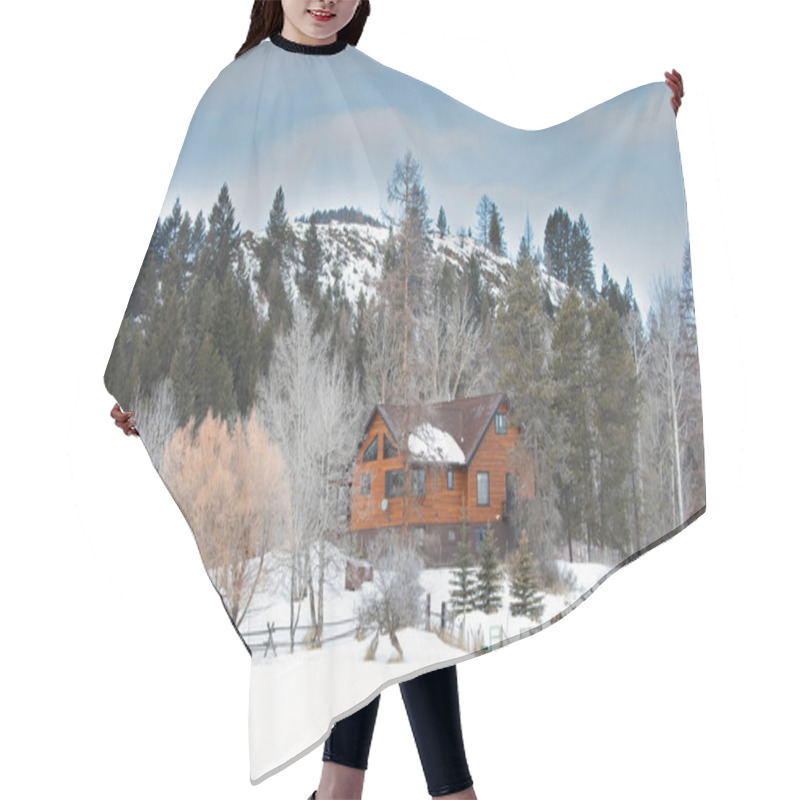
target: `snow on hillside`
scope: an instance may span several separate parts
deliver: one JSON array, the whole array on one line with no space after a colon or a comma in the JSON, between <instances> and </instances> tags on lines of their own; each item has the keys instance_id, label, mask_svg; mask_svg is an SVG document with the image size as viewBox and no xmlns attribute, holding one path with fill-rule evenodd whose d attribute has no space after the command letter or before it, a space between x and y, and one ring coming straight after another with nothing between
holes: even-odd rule
<instances>
[{"instance_id":1,"label":"snow on hillside","mask_svg":"<svg viewBox=\"0 0 800 800\"><path fill-rule=\"evenodd\" d=\"M382 254L390 229L366 224L332 221L317 224L317 232L324 254L323 272L320 281L323 294L338 280L351 306L355 308L359 292L363 288L367 301L375 294L382 269ZM497 255L466 235L446 234L443 238L435 232L432 237L434 258L454 264L460 275L473 252L478 252L482 267L482 275L491 294L495 297L508 279L513 262L509 257ZM244 249L245 266L250 278L254 296L258 297L256 278L260 263L251 248L265 237L263 233L254 233ZM568 289L565 285L543 273L544 284L555 307L559 307ZM287 292L294 303L298 295L293 274L303 265L298 261L290 266L291 275L286 285ZM292 228L298 242L304 241L309 222L291 222ZM262 302L258 305L260 313L264 319L267 313L266 303Z\"/></svg>"}]
</instances>

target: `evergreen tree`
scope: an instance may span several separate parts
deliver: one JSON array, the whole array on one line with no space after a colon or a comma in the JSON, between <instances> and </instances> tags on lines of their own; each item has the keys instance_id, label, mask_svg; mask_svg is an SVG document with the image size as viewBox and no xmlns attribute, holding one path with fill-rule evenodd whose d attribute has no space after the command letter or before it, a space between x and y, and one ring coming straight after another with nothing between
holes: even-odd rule
<instances>
[{"instance_id":1,"label":"evergreen tree","mask_svg":"<svg viewBox=\"0 0 800 800\"><path fill-rule=\"evenodd\" d=\"M539 274L530 258L524 257L519 259L500 295L495 338L499 367L498 388L513 398L510 414L510 424L520 428L522 443L533 459L535 494L533 503L534 516L530 527L535 533L534 539L538 548L544 548L546 532L554 527L552 508L552 482L550 478L548 450L552 447L551 397L552 389L548 367L550 338L552 325L545 309L547 296Z\"/></svg>"},{"instance_id":2,"label":"evergreen tree","mask_svg":"<svg viewBox=\"0 0 800 800\"><path fill-rule=\"evenodd\" d=\"M466 525L462 525L462 533L459 541L456 566L451 572L450 587L450 602L453 614L461 614L475 609L474 598L476 583L476 579L472 555Z\"/></svg>"},{"instance_id":3,"label":"evergreen tree","mask_svg":"<svg viewBox=\"0 0 800 800\"><path fill-rule=\"evenodd\" d=\"M591 553L591 540L594 517L594 467L593 463L594 441L593 430L590 424L592 387L589 369L586 311L577 290L572 287L565 298L557 315L552 344L553 353L552 366L553 387L552 410L556 434L560 443L557 454L556 483L558 490L558 506L563 522L570 560L574 558L573 545L585 530L588 549Z\"/></svg>"},{"instance_id":4,"label":"evergreen tree","mask_svg":"<svg viewBox=\"0 0 800 800\"><path fill-rule=\"evenodd\" d=\"M192 348L185 330L180 337L174 352L170 367L169 374L172 379L175 396L178 423L178 427L183 427L188 424L190 418L196 407L196 397L195 366L192 357Z\"/></svg>"},{"instance_id":5,"label":"evergreen tree","mask_svg":"<svg viewBox=\"0 0 800 800\"><path fill-rule=\"evenodd\" d=\"M447 221L445 212L443 206L440 205L439 213L437 220L437 228L439 232L440 238L444 237L447 231Z\"/></svg>"},{"instance_id":6,"label":"evergreen tree","mask_svg":"<svg viewBox=\"0 0 800 800\"><path fill-rule=\"evenodd\" d=\"M496 204L492 201L490 215L488 236L490 249L496 254L501 255L505 255L506 251L504 239L504 226Z\"/></svg>"},{"instance_id":7,"label":"evergreen tree","mask_svg":"<svg viewBox=\"0 0 800 800\"><path fill-rule=\"evenodd\" d=\"M527 534L523 532L517 550L512 557L509 573L509 588L511 600L509 609L512 616L520 616L539 621L543 610L543 595L538 592L536 581L533 561L529 552L529 542Z\"/></svg>"},{"instance_id":8,"label":"evergreen tree","mask_svg":"<svg viewBox=\"0 0 800 800\"><path fill-rule=\"evenodd\" d=\"M300 293L313 309L319 299L319 279L321 275L323 266L323 253L316 222L316 214L312 214L302 245L302 268L297 272L296 280Z\"/></svg>"},{"instance_id":9,"label":"evergreen tree","mask_svg":"<svg viewBox=\"0 0 800 800\"><path fill-rule=\"evenodd\" d=\"M421 362L417 354L417 319L425 309L425 288L431 284L429 273L432 247L431 222L428 216L428 201L422 178L422 167L408 149L403 158L395 162L393 173L387 185L387 197L390 203L397 203L400 207L399 217L391 221L398 224L397 249L399 258L397 268L388 273L382 287L391 318L389 328L402 333L401 339L402 366L399 378L403 418L398 445L403 458L403 486L402 535L407 538L411 501L410 460L408 456L408 437L411 431L410 406L419 396Z\"/></svg>"},{"instance_id":10,"label":"evergreen tree","mask_svg":"<svg viewBox=\"0 0 800 800\"><path fill-rule=\"evenodd\" d=\"M294 235L285 210L285 197L282 186L278 186L274 197L264 238L260 243L257 254L260 264L260 268L257 278L259 285L269 293L269 284L273 283L274 291L274 273L278 272L283 280L288 268L289 256L294 246Z\"/></svg>"},{"instance_id":11,"label":"evergreen tree","mask_svg":"<svg viewBox=\"0 0 800 800\"><path fill-rule=\"evenodd\" d=\"M521 238L517 258L517 263L526 258L533 260L534 256L533 249L533 234L529 216L526 213L526 220L523 234Z\"/></svg>"},{"instance_id":12,"label":"evergreen tree","mask_svg":"<svg viewBox=\"0 0 800 800\"><path fill-rule=\"evenodd\" d=\"M489 239L491 222L494 204L486 194L483 194L476 209L478 235L480 240L484 247L488 247L490 243Z\"/></svg>"},{"instance_id":13,"label":"evergreen tree","mask_svg":"<svg viewBox=\"0 0 800 800\"><path fill-rule=\"evenodd\" d=\"M141 367L142 391L146 393L162 378L168 375L174 352L182 325L183 315L178 287L173 287L164 301L156 306L155 313L144 342L144 356Z\"/></svg>"},{"instance_id":14,"label":"evergreen tree","mask_svg":"<svg viewBox=\"0 0 800 800\"><path fill-rule=\"evenodd\" d=\"M161 220L158 219L143 260L142 266L137 277L124 314L124 318L137 318L151 310L150 306L151 300L156 294L156 289L161 271L161 264L163 260L163 249L161 245L163 238Z\"/></svg>"},{"instance_id":15,"label":"evergreen tree","mask_svg":"<svg viewBox=\"0 0 800 800\"><path fill-rule=\"evenodd\" d=\"M524 260L532 260L532 254L527 240L525 236L522 236L518 247L517 262Z\"/></svg>"},{"instance_id":16,"label":"evergreen tree","mask_svg":"<svg viewBox=\"0 0 800 800\"><path fill-rule=\"evenodd\" d=\"M598 474L598 543L615 549L624 556L631 552L631 536L633 460L637 405L636 399L637 387L635 363L618 314L601 298L589 311L594 379L593 423L596 434L595 440L599 459Z\"/></svg>"},{"instance_id":17,"label":"evergreen tree","mask_svg":"<svg viewBox=\"0 0 800 800\"><path fill-rule=\"evenodd\" d=\"M633 288L629 277L626 278L623 295L625 300L625 303L629 311L634 310L635 301L634 297Z\"/></svg>"},{"instance_id":18,"label":"evergreen tree","mask_svg":"<svg viewBox=\"0 0 800 800\"><path fill-rule=\"evenodd\" d=\"M549 216L545 226L544 243L544 252L545 266L549 274L564 284L568 284L568 270L569 252L572 229L572 224L568 213L559 206Z\"/></svg>"},{"instance_id":19,"label":"evergreen tree","mask_svg":"<svg viewBox=\"0 0 800 800\"><path fill-rule=\"evenodd\" d=\"M597 293L592 254L593 250L590 231L583 214L580 214L578 220L572 224L568 249L568 277L567 282L569 286L575 286L584 296L593 301L597 298Z\"/></svg>"},{"instance_id":20,"label":"evergreen tree","mask_svg":"<svg viewBox=\"0 0 800 800\"><path fill-rule=\"evenodd\" d=\"M214 276L220 281L226 272L233 271L241 259L240 244L241 236L239 223L235 219L235 214L229 193L227 183L224 183L208 218L208 229L200 255L199 276L204 282Z\"/></svg>"},{"instance_id":21,"label":"evergreen tree","mask_svg":"<svg viewBox=\"0 0 800 800\"><path fill-rule=\"evenodd\" d=\"M503 577L497 549L494 531L490 523L488 523L483 546L480 553L475 590L475 607L487 614L491 614L497 611L502 605L502 585Z\"/></svg>"},{"instance_id":22,"label":"evergreen tree","mask_svg":"<svg viewBox=\"0 0 800 800\"><path fill-rule=\"evenodd\" d=\"M197 427L204 418L209 409L216 415L228 420L235 410L236 403L231 369L219 353L213 342L211 334L207 333L198 352L195 388L196 386L194 415Z\"/></svg>"}]
</instances>

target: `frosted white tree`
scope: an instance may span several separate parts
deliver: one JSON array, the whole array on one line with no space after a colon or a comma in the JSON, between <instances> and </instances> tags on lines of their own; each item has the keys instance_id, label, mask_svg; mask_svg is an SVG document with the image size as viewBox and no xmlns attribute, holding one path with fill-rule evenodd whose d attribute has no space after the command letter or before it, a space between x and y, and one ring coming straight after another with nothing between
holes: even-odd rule
<instances>
[{"instance_id":1,"label":"frosted white tree","mask_svg":"<svg viewBox=\"0 0 800 800\"><path fill-rule=\"evenodd\" d=\"M386 303L382 302L370 306L367 319L366 346L364 377L365 396L372 398L378 403L395 402L397 397L402 394L401 384L402 376L402 329L397 324Z\"/></svg>"},{"instance_id":2,"label":"frosted white tree","mask_svg":"<svg viewBox=\"0 0 800 800\"><path fill-rule=\"evenodd\" d=\"M361 626L367 628L375 626L375 634L368 651L373 656L381 633L388 634L391 642L398 654L399 660L403 660L403 651L396 633L401 627L413 627L419 624L422 618L421 597L425 591L419 580L423 566L422 558L403 536L397 533L384 532L368 543L369 560L375 565L374 591L364 594L356 612Z\"/></svg>"},{"instance_id":3,"label":"frosted white tree","mask_svg":"<svg viewBox=\"0 0 800 800\"><path fill-rule=\"evenodd\" d=\"M161 471L166 444L178 427L178 416L176 398L172 379L168 376L159 381L147 395L137 386L132 406L140 435L157 470Z\"/></svg>"},{"instance_id":4,"label":"frosted white tree","mask_svg":"<svg viewBox=\"0 0 800 800\"><path fill-rule=\"evenodd\" d=\"M314 629L313 640L318 643L321 639L324 620L324 590L327 561L330 556L329 540L338 532L338 482L350 472L362 421L352 410L358 407L356 386L348 382L342 357L338 354L330 362L327 355L330 332L322 336L313 333L314 321L304 301L298 299L292 326L277 342L268 381L261 377L257 389L257 408L273 439L278 443L286 463L291 496L290 547L290 638L292 652L302 599L307 589Z\"/></svg>"},{"instance_id":5,"label":"frosted white tree","mask_svg":"<svg viewBox=\"0 0 800 800\"><path fill-rule=\"evenodd\" d=\"M485 371L486 337L482 336L479 321L471 312L468 288L465 284L458 295L451 300L439 299L433 302L420 327L424 332L421 338L418 354L420 374L424 376L425 396L432 401L450 401L459 396L469 396L479 384Z\"/></svg>"},{"instance_id":6,"label":"frosted white tree","mask_svg":"<svg viewBox=\"0 0 800 800\"><path fill-rule=\"evenodd\" d=\"M672 470L670 485L671 489L673 516L671 523L673 527L685 521L684 481L682 471L681 443L684 439L685 393L687 378L686 364L682 356L680 308L680 290L674 276L659 276L653 292L653 307L647 352L651 388L660 399L665 427L667 435L669 460Z\"/></svg>"}]
</instances>

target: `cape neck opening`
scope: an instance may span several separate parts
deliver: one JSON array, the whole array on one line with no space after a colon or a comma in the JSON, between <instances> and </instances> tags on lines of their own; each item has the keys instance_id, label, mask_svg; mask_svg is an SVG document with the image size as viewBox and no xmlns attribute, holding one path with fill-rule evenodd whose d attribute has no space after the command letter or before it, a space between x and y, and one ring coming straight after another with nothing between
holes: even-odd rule
<instances>
[{"instance_id":1,"label":"cape neck opening","mask_svg":"<svg viewBox=\"0 0 800 800\"><path fill-rule=\"evenodd\" d=\"M269 37L271 42L282 49L292 52L313 55L330 55L341 52L347 47L347 40L343 38L339 38L335 41L331 43L319 45L310 45L297 43L282 36L279 32L275 32Z\"/></svg>"}]
</instances>

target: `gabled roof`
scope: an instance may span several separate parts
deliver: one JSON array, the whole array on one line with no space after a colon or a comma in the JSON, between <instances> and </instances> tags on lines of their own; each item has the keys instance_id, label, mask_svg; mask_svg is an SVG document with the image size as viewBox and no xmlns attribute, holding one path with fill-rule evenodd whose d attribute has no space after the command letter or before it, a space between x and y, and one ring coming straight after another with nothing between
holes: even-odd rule
<instances>
[{"instance_id":1,"label":"gabled roof","mask_svg":"<svg viewBox=\"0 0 800 800\"><path fill-rule=\"evenodd\" d=\"M415 461L465 465L470 463L498 407L507 396L503 393L493 393L485 395L429 404L420 404L409 407L409 449ZM369 430L376 412L382 416L396 443L400 441L404 420L404 406L400 404L378 404L370 415L365 430Z\"/></svg>"}]
</instances>

